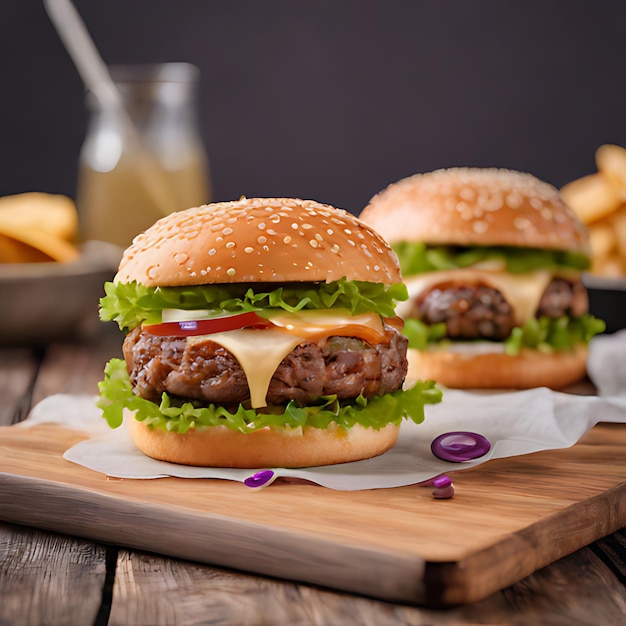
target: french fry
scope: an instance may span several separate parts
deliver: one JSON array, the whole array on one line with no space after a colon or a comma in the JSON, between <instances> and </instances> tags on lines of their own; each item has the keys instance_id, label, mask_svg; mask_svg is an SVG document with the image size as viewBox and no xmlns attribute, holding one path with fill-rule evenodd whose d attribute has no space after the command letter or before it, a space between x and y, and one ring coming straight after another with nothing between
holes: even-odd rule
<instances>
[{"instance_id":1,"label":"french fry","mask_svg":"<svg viewBox=\"0 0 626 626\"><path fill-rule=\"evenodd\" d=\"M592 266L592 273L605 277L616 278L621 278L625 275L624 268L624 264L622 258L618 256L611 256L604 258L594 259Z\"/></svg>"},{"instance_id":2,"label":"french fry","mask_svg":"<svg viewBox=\"0 0 626 626\"><path fill-rule=\"evenodd\" d=\"M73 240L76 236L78 224L77 212L73 201L68 196L36 192L29 192L8 196L0 197L0 232L5 224L12 229L18 228L26 230L34 230L46 233L54 237L68 241Z\"/></svg>"},{"instance_id":3,"label":"french fry","mask_svg":"<svg viewBox=\"0 0 626 626\"><path fill-rule=\"evenodd\" d=\"M577 214L588 227L592 254L592 273L606 277L621 278L626 277L626 151L623 147L606 143L598 148L595 155L598 171L568 183L560 191L562 198Z\"/></svg>"},{"instance_id":4,"label":"french fry","mask_svg":"<svg viewBox=\"0 0 626 626\"><path fill-rule=\"evenodd\" d=\"M602 258L607 257L614 252L617 247L617 242L615 234L608 224L598 223L589 227L590 244L593 256L597 258Z\"/></svg>"},{"instance_id":5,"label":"french fry","mask_svg":"<svg viewBox=\"0 0 626 626\"><path fill-rule=\"evenodd\" d=\"M75 246L64 240L51 235L43 231L31 230L25 230L18 228L14 228L5 224L0 227L0 233L9 239L13 239L30 247L48 256L51 260L59 262L70 262L76 260L79 255L79 251Z\"/></svg>"},{"instance_id":6,"label":"french fry","mask_svg":"<svg viewBox=\"0 0 626 626\"><path fill-rule=\"evenodd\" d=\"M616 190L618 195L622 201L626 201L626 149L616 145L606 144L598 148L595 155L597 167L599 172Z\"/></svg>"},{"instance_id":7,"label":"french fry","mask_svg":"<svg viewBox=\"0 0 626 626\"><path fill-rule=\"evenodd\" d=\"M28 263L47 262L52 261L51 257L31 246L7 236L0 234L0 263Z\"/></svg>"},{"instance_id":8,"label":"french fry","mask_svg":"<svg viewBox=\"0 0 626 626\"><path fill-rule=\"evenodd\" d=\"M595 173L573 181L564 186L559 193L565 202L580 218L585 224L590 224L611 214L621 206L622 202L614 186L608 182L602 174Z\"/></svg>"},{"instance_id":9,"label":"french fry","mask_svg":"<svg viewBox=\"0 0 626 626\"><path fill-rule=\"evenodd\" d=\"M73 242L76 238L78 227L77 211L73 201L66 196L35 192L30 192L0 198L0 263L28 263L56 261L61 262L71 262L80 255Z\"/></svg>"},{"instance_id":10,"label":"french fry","mask_svg":"<svg viewBox=\"0 0 626 626\"><path fill-rule=\"evenodd\" d=\"M616 212L609 217L608 221L613 230L616 241L617 250L623 259L626 259L626 205L624 205Z\"/></svg>"}]
</instances>

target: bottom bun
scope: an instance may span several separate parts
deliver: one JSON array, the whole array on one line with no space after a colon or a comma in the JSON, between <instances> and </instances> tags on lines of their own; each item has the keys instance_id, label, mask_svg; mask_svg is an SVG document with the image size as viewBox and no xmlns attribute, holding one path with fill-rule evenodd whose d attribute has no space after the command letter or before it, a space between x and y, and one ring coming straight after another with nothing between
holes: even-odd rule
<instances>
[{"instance_id":1,"label":"bottom bun","mask_svg":"<svg viewBox=\"0 0 626 626\"><path fill-rule=\"evenodd\" d=\"M212 467L245 468L263 468L280 467L291 468L329 465L366 459L382 454L396 444L400 426L391 423L379 430L356 425L348 431L332 424L327 430L308 427L291 429L270 427L248 433L241 433L224 426L219 426L198 430L191 429L184 434L153 428L131 417L128 422L132 439L137 447L146 455L156 459L179 464Z\"/></svg>"},{"instance_id":2,"label":"bottom bun","mask_svg":"<svg viewBox=\"0 0 626 626\"><path fill-rule=\"evenodd\" d=\"M484 388L512 388L523 389L539 387L562 388L585 377L588 351L587 346L581 345L570 351L547 353L529 349L522 349L518 355L511 355L501 352L446 351L442 349L421 351L409 348L407 356L409 364L407 382L411 382L419 379L431 379L447 387L463 389Z\"/></svg>"}]
</instances>

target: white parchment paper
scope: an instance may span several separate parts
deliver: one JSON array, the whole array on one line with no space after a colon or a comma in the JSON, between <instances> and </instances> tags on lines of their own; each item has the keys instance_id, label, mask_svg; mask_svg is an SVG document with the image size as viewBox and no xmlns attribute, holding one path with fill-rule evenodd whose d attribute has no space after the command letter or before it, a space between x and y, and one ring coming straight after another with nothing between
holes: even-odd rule
<instances>
[{"instance_id":1,"label":"white parchment paper","mask_svg":"<svg viewBox=\"0 0 626 626\"><path fill-rule=\"evenodd\" d=\"M395 487L423 482L439 475L473 467L492 459L521 455L543 450L565 448L573 445L598 422L626 423L626 330L615 334L598 336L591 341L588 367L589 375L599 391L599 396L585 396L556 392L545 388L506 392L465 391L445 389L442 404L426 407L426 419L420 426L410 422L403 423L397 445L385 454L369 460L323 467L300 469L264 468L249 470L190 467L152 460L135 448L125 427L111 431L95 406L95 397L58 394L47 398L36 406L29 417L20 427L29 427L36 423L51 422L89 433L90 437L67 450L64 456L67 460L112 477L132 479L151 479L169 476L192 478L215 478L243 481L262 469L273 469L276 476L304 479L335 490L358 490ZM430 445L435 436L452 431L469 431L483 434L492 444L491 450L482 458L462 463L452 463L439 460L431 454Z\"/></svg>"}]
</instances>

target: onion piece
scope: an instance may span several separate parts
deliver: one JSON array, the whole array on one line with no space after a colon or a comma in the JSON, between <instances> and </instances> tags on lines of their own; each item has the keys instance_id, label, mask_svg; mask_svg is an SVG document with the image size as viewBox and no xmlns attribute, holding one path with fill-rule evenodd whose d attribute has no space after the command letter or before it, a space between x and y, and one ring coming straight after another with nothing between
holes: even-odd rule
<instances>
[{"instance_id":1,"label":"onion piece","mask_svg":"<svg viewBox=\"0 0 626 626\"><path fill-rule=\"evenodd\" d=\"M252 475L248 477L244 480L244 484L248 487L253 488L258 488L267 486L273 482L277 477L274 471L270 470L261 470Z\"/></svg>"},{"instance_id":2,"label":"onion piece","mask_svg":"<svg viewBox=\"0 0 626 626\"><path fill-rule=\"evenodd\" d=\"M473 460L481 457L488 453L491 448L491 444L487 438L480 434L467 431L455 431L442 434L435 438L431 444L431 450L434 456L442 460L457 463Z\"/></svg>"}]
</instances>

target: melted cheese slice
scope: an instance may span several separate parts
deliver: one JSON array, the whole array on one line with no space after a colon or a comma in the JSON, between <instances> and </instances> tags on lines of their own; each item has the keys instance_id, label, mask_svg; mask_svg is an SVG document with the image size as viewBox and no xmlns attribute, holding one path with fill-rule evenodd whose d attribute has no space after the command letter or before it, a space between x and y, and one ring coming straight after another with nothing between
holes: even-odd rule
<instances>
[{"instance_id":1,"label":"melted cheese slice","mask_svg":"<svg viewBox=\"0 0 626 626\"><path fill-rule=\"evenodd\" d=\"M371 312L353 316L348 311L336 310L330 310L306 310L295 313L283 312L273 313L269 319L274 324L288 332L296 334L307 339L332 335L354 336L375 341L381 341L384 337L384 331L383 322L380 315Z\"/></svg>"},{"instance_id":2,"label":"melted cheese slice","mask_svg":"<svg viewBox=\"0 0 626 626\"><path fill-rule=\"evenodd\" d=\"M283 359L298 345L308 339L334 335L348 335L378 341L384 336L383 322L378 314L369 313L353 316L347 311L335 310L308 310L295 313L279 312L271 316L271 320L278 328L260 329L242 329L218 333L188 337L187 342L192 344L209 341L215 342L230 352L237 359L247 378L253 408L266 407L266 397L271 379ZM178 316L171 309L167 314L169 321ZM182 317L190 320L188 311L182 311ZM201 319L197 311L193 319Z\"/></svg>"},{"instance_id":3,"label":"melted cheese slice","mask_svg":"<svg viewBox=\"0 0 626 626\"><path fill-rule=\"evenodd\" d=\"M529 319L534 316L544 292L555 274L547 270L518 274L514 274L466 268L464 269L439 271L404 279L409 293L409 300L399 304L396 311L400 316L407 315L410 310L412 300L439 284L451 282L463 285L483 284L498 290L512 307L516 325L522 325Z\"/></svg>"},{"instance_id":4,"label":"melted cheese slice","mask_svg":"<svg viewBox=\"0 0 626 626\"><path fill-rule=\"evenodd\" d=\"M266 397L271 379L283 359L298 345L305 339L278 329L255 330L251 329L241 329L227 332L196 336L187 338L188 343L200 343L208 341L215 342L230 352L237 360L245 373L250 391L252 409L266 406Z\"/></svg>"}]
</instances>

